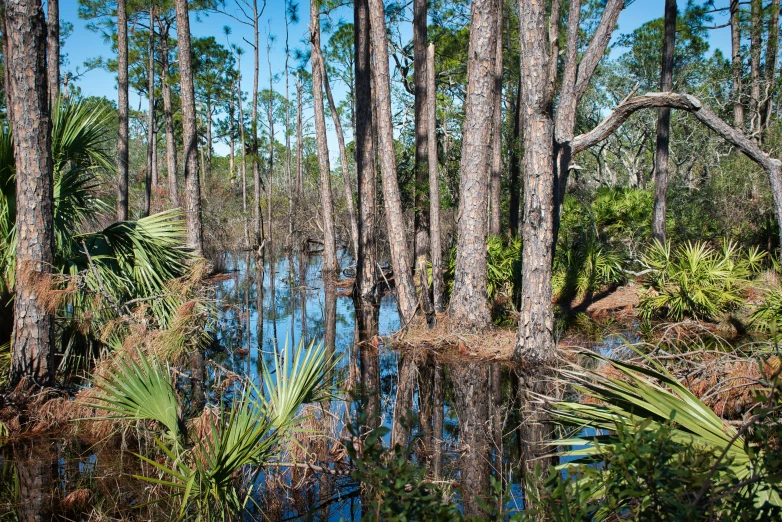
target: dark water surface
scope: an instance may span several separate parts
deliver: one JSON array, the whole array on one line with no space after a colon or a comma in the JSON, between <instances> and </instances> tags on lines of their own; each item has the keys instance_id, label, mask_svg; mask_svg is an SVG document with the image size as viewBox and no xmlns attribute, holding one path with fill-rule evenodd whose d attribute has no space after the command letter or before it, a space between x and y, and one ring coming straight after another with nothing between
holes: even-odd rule
<instances>
[{"instance_id":1,"label":"dark water surface","mask_svg":"<svg viewBox=\"0 0 782 522\"><path fill-rule=\"evenodd\" d=\"M520 503L515 470L522 449L518 432L517 381L510 369L473 361L439 361L430 355L415 358L402 356L384 346L383 339L401 327L393 294L383 296L375 315L364 313L357 319L349 285L323 286L320 256L282 256L259 272L247 255L227 257L231 277L216 283L215 295L220 311L214 329L216 346L207 352L207 374L213 389L220 389L227 370L258 382L262 359L270 360L276 348L289 343L323 343L341 357L336 377L357 386L380 389L375 401L366 407L380 417L376 422L390 428L397 440L411 445L413 458L446 484L461 484L465 491L478 491L487 487L490 475L508 485L510 506ZM145 447L132 447L127 450L86 444L77 439L43 438L10 443L1 449L0 520L87 520L91 511L104 513L108 518L145 520L144 509L129 509L144 502L148 485L130 476L148 472L131 452L144 453ZM360 496L353 479L286 470L271 470L259 478L257 501L267 520L304 519L310 511L319 520L360 520ZM347 459L334 454L348 434L346 424L356 416L356 405L346 398L313 410L312 422L326 437L301 437L309 459L324 467L336 466ZM407 432L395 421L395 410L416 415ZM462 498L458 488L452 487L454 501L465 505L475 501L472 495ZM255 507L247 513L247 519L263 518ZM351 260L343 254L340 266L348 266ZM219 400L216 391L209 400Z\"/></svg>"}]
</instances>

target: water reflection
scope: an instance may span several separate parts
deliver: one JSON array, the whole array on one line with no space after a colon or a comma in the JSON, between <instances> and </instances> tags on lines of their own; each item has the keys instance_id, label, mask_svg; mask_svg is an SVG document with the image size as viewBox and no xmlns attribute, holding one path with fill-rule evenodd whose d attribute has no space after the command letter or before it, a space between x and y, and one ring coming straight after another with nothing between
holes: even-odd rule
<instances>
[{"instance_id":1,"label":"water reflection","mask_svg":"<svg viewBox=\"0 0 782 522\"><path fill-rule=\"evenodd\" d=\"M524 424L518 400L527 398L512 369L493 364L459 360L440 360L431 352L397 354L383 345L383 339L401 327L392 293L374 302L353 297L349 282L322 282L320 256L298 256L290 252L273 260L258 260L246 253L226 258L233 276L216 283L215 297L221 308L214 329L215 345L206 351L206 359L191 358L194 399L198 397L199 376L206 366L207 384L217 373L217 368L229 370L260 383L262 363L287 342L324 342L326 349L342 358L331 379L352 390L356 401L335 401L308 408L305 433L297 437L298 447L287 450L297 462L309 462L325 470L317 473L308 468L269 469L259 477L258 507L251 507L248 518L262 515L269 520L304 518L309 512L319 520L361 520L361 487L340 472L349 469L342 442L349 438L347 428L364 412L366 421L360 432L382 425L392 429L384 443L412 444L412 458L429 469L434 479L452 481L459 485L455 498L462 503L465 513L479 513L478 495L488 493L492 475L513 490L519 479L508 472L518 468L520 456L531 452L525 441L530 432L509 427ZM19 486L14 503L22 520L49 520L43 513L63 510L61 501L52 508L51 492L58 489L57 498L63 499L89 482L90 491L102 491L115 502L112 495L139 500L130 492L144 487L128 475L94 478L95 461L79 454L80 471L66 476L58 470L58 454L48 449L36 454L29 446L9 446L3 449ZM115 460L138 461L113 449ZM344 253L340 265L347 266L351 263ZM470 493L460 498L458 490Z\"/></svg>"}]
</instances>

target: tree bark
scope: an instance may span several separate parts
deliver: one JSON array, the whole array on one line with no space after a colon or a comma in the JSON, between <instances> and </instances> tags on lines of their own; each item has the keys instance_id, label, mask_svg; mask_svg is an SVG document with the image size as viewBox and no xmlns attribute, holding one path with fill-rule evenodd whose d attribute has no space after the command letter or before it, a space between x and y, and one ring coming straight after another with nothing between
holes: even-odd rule
<instances>
[{"instance_id":1,"label":"tree bark","mask_svg":"<svg viewBox=\"0 0 782 522\"><path fill-rule=\"evenodd\" d=\"M499 236L501 232L501 188L502 166L502 96L503 74L503 44L502 40L504 0L498 0L496 27L496 41L494 77L492 136L492 163L490 189L490 196L491 212L489 228L489 233L495 236Z\"/></svg>"},{"instance_id":2,"label":"tree bark","mask_svg":"<svg viewBox=\"0 0 782 522\"><path fill-rule=\"evenodd\" d=\"M517 89L516 99L514 103L514 116L513 139L510 149L509 169L510 173L509 188L509 232L511 237L516 237L519 232L520 196L521 189L520 182L521 174L520 170L521 126L521 111L522 97L521 81L519 78L519 82Z\"/></svg>"},{"instance_id":3,"label":"tree bark","mask_svg":"<svg viewBox=\"0 0 782 522\"><path fill-rule=\"evenodd\" d=\"M489 373L485 364L474 363L466 365L455 364L450 366L450 375L453 386L454 404L459 420L461 453L460 457L462 502L465 515L479 515L482 511L477 498L487 497L490 491L490 462L488 458L490 447L489 398L490 394L485 392L489 389Z\"/></svg>"},{"instance_id":4,"label":"tree bark","mask_svg":"<svg viewBox=\"0 0 782 522\"><path fill-rule=\"evenodd\" d=\"M491 137L493 114L492 103L495 86L495 69L497 0L474 0L472 4L467 69L467 90L465 102L465 115L462 134L462 150L460 166L460 177L456 266L450 309L451 320L465 327L478 330L486 328L492 323L487 297L487 268L486 245L488 231L487 212L489 179L491 171Z\"/></svg>"},{"instance_id":5,"label":"tree bark","mask_svg":"<svg viewBox=\"0 0 782 522\"><path fill-rule=\"evenodd\" d=\"M333 121L338 143L342 171L345 189L346 206L348 210L350 225L351 242L353 249L353 254L357 257L358 249L358 225L353 195L352 184L348 159L343 130L338 111L331 91L327 72L324 65L322 72L323 82Z\"/></svg>"},{"instance_id":6,"label":"tree bark","mask_svg":"<svg viewBox=\"0 0 782 522\"><path fill-rule=\"evenodd\" d=\"M163 26L163 19L159 16L158 25L160 30L161 60L162 75L161 82L161 87L164 109L164 116L166 131L166 155L169 197L172 207L179 207L177 176L177 160L176 139L174 125L172 98L169 72L169 51L168 42L170 25Z\"/></svg>"},{"instance_id":7,"label":"tree bark","mask_svg":"<svg viewBox=\"0 0 782 522\"><path fill-rule=\"evenodd\" d=\"M417 364L412 354L404 353L400 353L399 356L397 374L397 383L392 424L391 440L390 444L392 448L397 445L406 449L408 442L411 426L413 419L411 413L418 374Z\"/></svg>"},{"instance_id":8,"label":"tree bark","mask_svg":"<svg viewBox=\"0 0 782 522\"><path fill-rule=\"evenodd\" d=\"M663 107L658 110L655 161L654 165L655 173L655 186L654 205L652 223L652 232L655 239L662 243L666 242L666 228L667 194L669 179L669 145L671 108ZM674 57L677 10L676 0L665 0L664 33L660 87L660 91L669 93L672 89L672 80Z\"/></svg>"},{"instance_id":9,"label":"tree bark","mask_svg":"<svg viewBox=\"0 0 782 522\"><path fill-rule=\"evenodd\" d=\"M12 387L27 377L40 386L52 385L54 370L53 352L54 342L54 315L47 306L45 294L52 283L50 276L54 256L52 159L51 154L51 123L48 108L46 50L46 23L39 0L6 0L4 14L6 41L4 59L8 90L7 95L13 142L16 182L16 277L14 303L14 324L10 381Z\"/></svg>"},{"instance_id":10,"label":"tree bark","mask_svg":"<svg viewBox=\"0 0 782 522\"><path fill-rule=\"evenodd\" d=\"M253 28L254 42L253 46L254 54L254 67L253 88L251 106L251 153L253 164L254 202L254 244L257 249L262 244L261 237L263 233L262 225L261 206L261 180L259 162L258 123L258 102L259 80L259 21L258 4L257 0L253 0Z\"/></svg>"},{"instance_id":11,"label":"tree bark","mask_svg":"<svg viewBox=\"0 0 782 522\"><path fill-rule=\"evenodd\" d=\"M767 129L770 122L773 104L772 103L772 95L774 88L779 48L779 30L780 0L772 0L769 9L769 16L767 45L765 65L765 90L760 110L761 124L762 129Z\"/></svg>"},{"instance_id":12,"label":"tree bark","mask_svg":"<svg viewBox=\"0 0 782 522\"><path fill-rule=\"evenodd\" d=\"M750 133L755 140L759 139L760 123L761 70L762 19L762 0L751 0L750 55L750 102L749 106L750 118Z\"/></svg>"},{"instance_id":13,"label":"tree bark","mask_svg":"<svg viewBox=\"0 0 782 522\"><path fill-rule=\"evenodd\" d=\"M370 36L368 0L354 0L354 12L355 96L356 100L355 121L355 156L358 198L358 245L356 257L356 294L363 300L369 301L374 299L374 293L377 282L375 253L376 249L376 211L377 163L372 132L374 122L372 109Z\"/></svg>"},{"instance_id":14,"label":"tree bark","mask_svg":"<svg viewBox=\"0 0 782 522\"><path fill-rule=\"evenodd\" d=\"M197 155L196 114L193 78L188 8L187 0L176 0L176 11L182 110L184 155L185 199L185 207L187 222L188 247L197 255L202 255L203 249L200 190Z\"/></svg>"},{"instance_id":15,"label":"tree bark","mask_svg":"<svg viewBox=\"0 0 782 522\"><path fill-rule=\"evenodd\" d=\"M380 159L388 236L397 294L397 301L403 322L408 323L416 313L417 303L412 275L397 175L391 109L390 83L388 59L388 47L383 0L369 0L370 27L372 36L373 53L375 61L374 104L377 114L376 124Z\"/></svg>"},{"instance_id":16,"label":"tree bark","mask_svg":"<svg viewBox=\"0 0 782 522\"><path fill-rule=\"evenodd\" d=\"M242 154L241 158L242 182L242 193L243 213L245 217L245 224L246 226L247 212L247 187L246 164L246 148L245 131L243 107L242 102L241 79L241 73L240 58L239 56L238 65L239 77L237 78L236 87L236 91L238 109L240 140Z\"/></svg>"},{"instance_id":17,"label":"tree bark","mask_svg":"<svg viewBox=\"0 0 782 522\"><path fill-rule=\"evenodd\" d=\"M320 170L320 191L323 215L324 249L322 270L325 277L335 277L339 269L336 253L336 240L335 235L330 165L326 131L325 116L323 100L323 82L322 73L324 69L320 43L320 23L317 2L313 1L310 6L310 25L313 95L313 106L316 134L318 158Z\"/></svg>"},{"instance_id":18,"label":"tree bark","mask_svg":"<svg viewBox=\"0 0 782 522\"><path fill-rule=\"evenodd\" d=\"M47 59L48 81L49 104L50 110L54 107L60 95L60 64L59 60L60 56L60 31L59 8L59 0L48 0L47 15L48 15L47 32Z\"/></svg>"},{"instance_id":19,"label":"tree bark","mask_svg":"<svg viewBox=\"0 0 782 522\"><path fill-rule=\"evenodd\" d=\"M440 215L440 198L439 173L437 155L436 120L436 94L435 71L435 50L434 45L430 43L427 54L427 74L428 94L427 101L429 114L427 119L428 145L429 195L430 211L430 245L432 268L432 287L433 305L435 313L443 313L444 309L443 290L444 292L442 249Z\"/></svg>"},{"instance_id":20,"label":"tree bark","mask_svg":"<svg viewBox=\"0 0 782 522\"><path fill-rule=\"evenodd\" d=\"M542 0L522 0L520 7L520 49L522 92L524 151L524 197L522 235L523 243L522 282L520 314L516 351L517 355L534 364L546 364L554 359L553 319L551 282L554 238L554 176L553 123L550 111L553 93L549 88L551 81L543 71L550 71L548 53L545 30L546 3ZM551 23L555 25L559 21L552 19Z\"/></svg>"},{"instance_id":21,"label":"tree bark","mask_svg":"<svg viewBox=\"0 0 782 522\"><path fill-rule=\"evenodd\" d=\"M303 90L300 75L297 79L297 150L296 173L296 179L297 195L300 199L303 194L304 187L303 178L303 122L302 118L303 102L302 98L303 94Z\"/></svg>"},{"instance_id":22,"label":"tree bark","mask_svg":"<svg viewBox=\"0 0 782 522\"><path fill-rule=\"evenodd\" d=\"M273 77L270 58L271 43L267 37L267 62L269 70L269 102L267 114L269 127L269 154L268 173L266 190L267 210L268 222L267 227L268 233L266 237L267 241L266 247L269 252L273 252L272 248L273 230L272 214L273 198L273 185L274 163L275 158L274 153L274 147L276 138L274 128L274 101L275 93L273 89ZM271 281L274 282L274 260L270 257Z\"/></svg>"},{"instance_id":23,"label":"tree bark","mask_svg":"<svg viewBox=\"0 0 782 522\"><path fill-rule=\"evenodd\" d=\"M414 117L415 151L414 230L414 253L416 260L422 257L428 257L430 248L429 213L429 204L427 200L428 176L428 140L427 127L428 111L427 106L428 88L426 80L427 76L427 0L413 0L413 43L414 65Z\"/></svg>"},{"instance_id":24,"label":"tree bark","mask_svg":"<svg viewBox=\"0 0 782 522\"><path fill-rule=\"evenodd\" d=\"M155 138L154 125L155 120L154 115L154 52L155 48L154 27L155 11L153 2L150 2L149 16L150 20L150 25L148 39L148 62L147 66L148 94L147 137L147 154L145 180L145 194L144 205L142 214L144 217L149 216L151 205L151 197L153 181L154 157L154 142Z\"/></svg>"},{"instance_id":25,"label":"tree bark","mask_svg":"<svg viewBox=\"0 0 782 522\"><path fill-rule=\"evenodd\" d=\"M128 26L126 6L126 0L117 0L117 25L118 34L117 38L118 56L118 116L119 120L117 149L118 187L118 197L117 220L122 221L128 220L128 194L129 172L129 104L128 91L129 87L128 80Z\"/></svg>"},{"instance_id":26,"label":"tree bark","mask_svg":"<svg viewBox=\"0 0 782 522\"><path fill-rule=\"evenodd\" d=\"M742 85L743 67L741 53L741 26L739 0L730 0L729 8L730 16L731 38L732 88L733 86L733 125L739 128L743 127L744 123L744 107L742 103Z\"/></svg>"}]
</instances>

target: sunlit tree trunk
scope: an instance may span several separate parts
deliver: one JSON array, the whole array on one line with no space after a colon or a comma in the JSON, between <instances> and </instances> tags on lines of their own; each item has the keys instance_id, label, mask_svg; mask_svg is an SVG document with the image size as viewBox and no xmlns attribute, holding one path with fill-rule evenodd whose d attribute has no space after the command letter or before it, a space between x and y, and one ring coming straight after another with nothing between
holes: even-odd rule
<instances>
[{"instance_id":1,"label":"sunlit tree trunk","mask_svg":"<svg viewBox=\"0 0 782 522\"><path fill-rule=\"evenodd\" d=\"M303 108L303 90L301 78L298 75L296 88L297 90L297 118L296 141L297 150L296 163L296 189L297 197L300 198L303 194L304 187L303 174L303 118L302 114Z\"/></svg>"},{"instance_id":2,"label":"sunlit tree trunk","mask_svg":"<svg viewBox=\"0 0 782 522\"><path fill-rule=\"evenodd\" d=\"M659 108L658 113L655 161L655 193L652 226L652 232L655 239L664 243L666 239L666 228L667 194L669 179L669 153L670 119L671 110L667 108ZM674 55L677 9L676 0L665 0L664 33L660 87L660 91L669 93L672 89L672 80Z\"/></svg>"},{"instance_id":3,"label":"sunlit tree trunk","mask_svg":"<svg viewBox=\"0 0 782 522\"><path fill-rule=\"evenodd\" d=\"M192 249L196 255L202 255L203 249L200 190L197 153L196 115L192 65L188 8L187 0L176 0L176 11L181 95L183 128L185 193L185 207L187 223L188 247Z\"/></svg>"},{"instance_id":4,"label":"sunlit tree trunk","mask_svg":"<svg viewBox=\"0 0 782 522\"><path fill-rule=\"evenodd\" d=\"M262 225L261 202L261 181L259 159L258 124L258 102L259 80L259 21L258 4L257 0L253 0L253 34L254 68L253 87L251 103L251 154L253 166L254 198L254 244L257 249L261 244L261 237L263 233Z\"/></svg>"},{"instance_id":5,"label":"sunlit tree trunk","mask_svg":"<svg viewBox=\"0 0 782 522\"><path fill-rule=\"evenodd\" d=\"M355 158L357 179L358 205L358 245L356 257L356 293L361 300L369 301L373 299L377 278L375 253L376 249L376 188L377 184L376 157L372 133L373 121L371 82L370 35L368 5L368 0L355 0L354 5L355 96L356 100L355 121Z\"/></svg>"},{"instance_id":6,"label":"sunlit tree trunk","mask_svg":"<svg viewBox=\"0 0 782 522\"><path fill-rule=\"evenodd\" d=\"M46 50L46 23L39 0L5 0L4 13L5 42L4 59L8 89L7 93L8 109L13 137L16 183L16 279L14 291L14 319L10 381L13 386L25 378L44 386L52 383L54 371L53 351L54 315L48 307L44 293L50 291L54 244L53 219L53 190L51 144L51 123L48 108Z\"/></svg>"},{"instance_id":7,"label":"sunlit tree trunk","mask_svg":"<svg viewBox=\"0 0 782 522\"><path fill-rule=\"evenodd\" d=\"M428 89L427 106L428 116L427 120L428 146L429 195L430 211L430 244L432 268L432 287L433 305L435 313L444 313L444 303L443 294L444 286L442 270L443 265L440 214L439 174L437 154L436 121L436 94L435 71L435 45L430 44L427 51L427 79Z\"/></svg>"},{"instance_id":8,"label":"sunlit tree trunk","mask_svg":"<svg viewBox=\"0 0 782 522\"><path fill-rule=\"evenodd\" d=\"M323 269L324 277L334 277L339 269L336 253L336 239L335 234L329 153L327 141L323 97L323 82L322 73L324 69L320 43L320 23L317 2L313 1L310 7L310 31L312 58L313 105L319 165L320 169L320 190L323 218L324 246Z\"/></svg>"},{"instance_id":9,"label":"sunlit tree trunk","mask_svg":"<svg viewBox=\"0 0 782 522\"><path fill-rule=\"evenodd\" d=\"M155 48L154 25L155 13L154 4L150 2L149 16L150 20L150 26L148 38L148 55L147 74L148 104L147 127L147 157L145 179L145 193L144 204L142 215L147 217L150 213L152 188L153 183L154 155L154 145L155 137L154 126L155 122L154 111L154 82Z\"/></svg>"},{"instance_id":10,"label":"sunlit tree trunk","mask_svg":"<svg viewBox=\"0 0 782 522\"><path fill-rule=\"evenodd\" d=\"M467 70L467 91L465 103L465 115L462 134L462 151L460 167L459 210L456 267L450 306L450 313L452 320L469 328L484 329L492 323L487 298L487 269L486 246L488 230L487 214L488 188L491 170L491 139L493 114L492 103L495 87L495 61L498 0L474 0L472 4Z\"/></svg>"},{"instance_id":11,"label":"sunlit tree trunk","mask_svg":"<svg viewBox=\"0 0 782 522\"><path fill-rule=\"evenodd\" d=\"M117 58L118 76L118 116L119 120L117 150L118 188L117 220L122 221L128 220L128 194L129 172L129 106L128 91L129 87L128 80L128 26L126 6L126 0L117 0L117 42L118 54Z\"/></svg>"},{"instance_id":12,"label":"sunlit tree trunk","mask_svg":"<svg viewBox=\"0 0 782 522\"><path fill-rule=\"evenodd\" d=\"M509 236L516 237L519 231L520 195L521 187L520 183L521 173L520 165L521 129L521 83L519 79L514 106L513 139L510 146L509 169Z\"/></svg>"},{"instance_id":13,"label":"sunlit tree trunk","mask_svg":"<svg viewBox=\"0 0 782 522\"><path fill-rule=\"evenodd\" d=\"M166 132L166 155L169 197L172 207L179 207L177 177L177 161L176 138L175 134L173 112L169 65L169 51L168 42L170 25L166 24L165 29L163 23L163 17L158 17L158 25L160 30L161 58L161 66L162 70L161 87L164 110L164 117Z\"/></svg>"},{"instance_id":14,"label":"sunlit tree trunk","mask_svg":"<svg viewBox=\"0 0 782 522\"><path fill-rule=\"evenodd\" d=\"M414 212L414 253L417 263L420 258L427 258L429 254L429 204L427 199L428 177L428 111L427 58L427 0L413 0L413 34L414 80L415 87L414 94L415 168Z\"/></svg>"},{"instance_id":15,"label":"sunlit tree trunk","mask_svg":"<svg viewBox=\"0 0 782 522\"><path fill-rule=\"evenodd\" d=\"M502 39L503 23L503 8L504 0L498 0L496 27L496 44L495 53L493 107L492 136L492 159L490 189L490 198L491 211L489 229L489 233L495 236L499 236L501 231L501 188L502 166L502 111L503 45Z\"/></svg>"},{"instance_id":16,"label":"sunlit tree trunk","mask_svg":"<svg viewBox=\"0 0 782 522\"><path fill-rule=\"evenodd\" d=\"M760 111L761 125L763 129L767 128L770 123L773 105L772 99L775 88L775 80L779 49L779 30L780 0L773 0L768 8L769 17L766 55L764 73L765 77L764 82L765 87Z\"/></svg>"},{"instance_id":17,"label":"sunlit tree trunk","mask_svg":"<svg viewBox=\"0 0 782 522\"><path fill-rule=\"evenodd\" d=\"M269 72L269 103L267 113L269 128L269 154L268 173L266 191L268 225L267 226L268 233L266 237L267 241L267 251L272 252L273 225L272 218L273 194L273 181L275 157L274 152L276 137L274 127L274 116L275 94L273 87L274 76L272 72L270 57L271 43L267 38L267 61ZM274 265L272 257L270 257L270 267L272 272L270 281L274 281Z\"/></svg>"},{"instance_id":18,"label":"sunlit tree trunk","mask_svg":"<svg viewBox=\"0 0 782 522\"><path fill-rule=\"evenodd\" d=\"M397 177L391 108L390 80L388 58L388 47L384 8L382 0L369 0L369 13L373 52L375 62L373 98L377 117L375 124L377 130L378 146L381 168L386 220L391 258L395 281L398 306L403 322L409 322L415 314L417 307L417 301L414 287L399 188Z\"/></svg>"},{"instance_id":19,"label":"sunlit tree trunk","mask_svg":"<svg viewBox=\"0 0 782 522\"><path fill-rule=\"evenodd\" d=\"M750 123L750 132L755 139L759 140L760 122L761 72L762 19L762 0L751 0L751 9L750 46L749 50L750 58L750 99L749 103Z\"/></svg>"},{"instance_id":20,"label":"sunlit tree trunk","mask_svg":"<svg viewBox=\"0 0 782 522\"><path fill-rule=\"evenodd\" d=\"M350 225L351 242L354 256L358 253L358 223L357 221L348 159L343 130L338 111L332 94L326 69L325 70L325 62L322 72L323 82L331 114L338 143L342 173L344 182L346 203L349 217Z\"/></svg>"},{"instance_id":21,"label":"sunlit tree trunk","mask_svg":"<svg viewBox=\"0 0 782 522\"><path fill-rule=\"evenodd\" d=\"M732 83L733 91L733 125L740 128L744 126L744 107L742 101L742 85L743 67L741 53L741 25L739 0L730 0L729 8L730 12L731 42Z\"/></svg>"},{"instance_id":22,"label":"sunlit tree trunk","mask_svg":"<svg viewBox=\"0 0 782 522\"><path fill-rule=\"evenodd\" d=\"M59 8L59 0L48 0L47 15L48 15L47 28L47 58L48 82L49 104L50 108L54 107L60 94L60 31Z\"/></svg>"}]
</instances>

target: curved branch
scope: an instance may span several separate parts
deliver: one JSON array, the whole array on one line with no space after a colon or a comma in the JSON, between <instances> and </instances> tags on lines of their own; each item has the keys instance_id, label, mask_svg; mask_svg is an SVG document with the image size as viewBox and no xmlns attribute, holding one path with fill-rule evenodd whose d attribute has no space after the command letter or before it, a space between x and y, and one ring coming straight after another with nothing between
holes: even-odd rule
<instances>
[{"instance_id":1,"label":"curved branch","mask_svg":"<svg viewBox=\"0 0 782 522\"><path fill-rule=\"evenodd\" d=\"M606 139L612 134L636 111L649 108L667 107L687 111L691 113L703 124L718 134L767 171L780 169L782 162L770 156L761 150L757 144L740 130L733 127L723 120L694 96L686 94L662 92L664 93L649 93L645 95L633 97L623 102L613 110L612 114L591 131L575 137L572 143L572 148L574 155Z\"/></svg>"}]
</instances>

